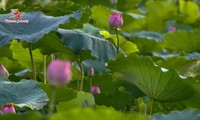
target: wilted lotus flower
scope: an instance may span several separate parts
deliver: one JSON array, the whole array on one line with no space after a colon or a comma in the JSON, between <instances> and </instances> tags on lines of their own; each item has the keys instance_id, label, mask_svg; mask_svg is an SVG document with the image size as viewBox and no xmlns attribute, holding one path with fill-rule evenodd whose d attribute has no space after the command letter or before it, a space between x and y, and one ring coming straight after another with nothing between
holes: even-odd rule
<instances>
[{"instance_id":1,"label":"wilted lotus flower","mask_svg":"<svg viewBox=\"0 0 200 120\"><path fill-rule=\"evenodd\" d=\"M172 32L176 31L176 27L172 26L169 26L168 29L168 31Z\"/></svg>"},{"instance_id":2,"label":"wilted lotus flower","mask_svg":"<svg viewBox=\"0 0 200 120\"><path fill-rule=\"evenodd\" d=\"M97 86L92 86L91 91L92 94L96 94L94 93L99 94L101 93L101 92L99 87Z\"/></svg>"},{"instance_id":3,"label":"wilted lotus flower","mask_svg":"<svg viewBox=\"0 0 200 120\"><path fill-rule=\"evenodd\" d=\"M116 28L114 29L121 27L123 24L123 19L120 13L118 12L111 14L109 18L109 23L111 28Z\"/></svg>"},{"instance_id":4,"label":"wilted lotus flower","mask_svg":"<svg viewBox=\"0 0 200 120\"><path fill-rule=\"evenodd\" d=\"M5 67L1 64L0 65L0 77L8 78L9 76L9 74Z\"/></svg>"},{"instance_id":5,"label":"wilted lotus flower","mask_svg":"<svg viewBox=\"0 0 200 120\"><path fill-rule=\"evenodd\" d=\"M67 61L57 60L55 60L51 62L48 67L47 72L47 79L49 83L50 84L56 87L59 86L63 86L65 84L69 83L71 79L71 62Z\"/></svg>"},{"instance_id":6,"label":"wilted lotus flower","mask_svg":"<svg viewBox=\"0 0 200 120\"><path fill-rule=\"evenodd\" d=\"M93 77L94 75L94 70L92 66L90 66L87 72L87 74L89 77Z\"/></svg>"},{"instance_id":7,"label":"wilted lotus flower","mask_svg":"<svg viewBox=\"0 0 200 120\"><path fill-rule=\"evenodd\" d=\"M14 113L16 113L14 106L12 104L8 104L8 105L3 106L1 110L1 114Z\"/></svg>"},{"instance_id":8,"label":"wilted lotus flower","mask_svg":"<svg viewBox=\"0 0 200 120\"><path fill-rule=\"evenodd\" d=\"M110 3L113 4L117 4L118 0L110 0Z\"/></svg>"}]
</instances>

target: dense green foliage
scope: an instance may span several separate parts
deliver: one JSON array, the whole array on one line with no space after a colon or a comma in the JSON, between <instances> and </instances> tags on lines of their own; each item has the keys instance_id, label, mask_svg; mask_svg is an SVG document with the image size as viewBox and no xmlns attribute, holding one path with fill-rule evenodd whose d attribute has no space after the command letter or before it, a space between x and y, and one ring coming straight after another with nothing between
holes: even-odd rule
<instances>
[{"instance_id":1,"label":"dense green foliage","mask_svg":"<svg viewBox=\"0 0 200 120\"><path fill-rule=\"evenodd\" d=\"M82 120L98 119L113 120L123 119L126 120L185 120L195 120L200 119L200 66L199 62L200 52L200 0L118 0L118 4L111 4L109 0L2 0L0 4L0 37L0 64L4 65L10 74L9 79L0 78L0 103L1 107L6 104L11 103L16 107L17 114L12 114L0 115L0 119L7 120L14 119L18 120L25 119L41 120L46 119L59 120L57 119ZM54 57L57 59L68 60L72 62L72 80L68 85L58 88L54 88L46 83L46 70L47 66ZM122 14L124 22L123 26L118 31L119 35L117 38L115 29L110 28L109 21L109 15L117 11ZM21 19L28 19L30 23L7 23L3 20L11 18L10 9L19 9L23 14ZM101 94L92 94L90 91L90 80L94 86L98 86L101 90ZM90 66L94 67L95 75L91 78L87 75L87 71ZM117 54L117 47L119 37L119 54ZM83 88L81 88L80 80L84 80ZM33 59L30 59L30 54L32 54Z\"/></svg>"}]
</instances>

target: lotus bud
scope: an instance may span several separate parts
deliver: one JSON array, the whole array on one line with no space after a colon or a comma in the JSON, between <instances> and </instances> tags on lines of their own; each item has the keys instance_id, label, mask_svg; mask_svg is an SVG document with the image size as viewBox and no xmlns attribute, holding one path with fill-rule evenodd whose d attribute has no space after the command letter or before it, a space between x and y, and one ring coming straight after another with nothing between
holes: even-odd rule
<instances>
[{"instance_id":1,"label":"lotus bud","mask_svg":"<svg viewBox=\"0 0 200 120\"><path fill-rule=\"evenodd\" d=\"M5 67L1 64L0 65L0 77L7 78L9 77L9 74Z\"/></svg>"},{"instance_id":2,"label":"lotus bud","mask_svg":"<svg viewBox=\"0 0 200 120\"><path fill-rule=\"evenodd\" d=\"M91 93L94 94L100 94L101 92L99 87L97 86L92 86L91 89Z\"/></svg>"},{"instance_id":3,"label":"lotus bud","mask_svg":"<svg viewBox=\"0 0 200 120\"><path fill-rule=\"evenodd\" d=\"M116 28L114 29L121 27L123 24L123 19L120 13L118 12L111 14L109 18L109 23L111 28Z\"/></svg>"},{"instance_id":4,"label":"lotus bud","mask_svg":"<svg viewBox=\"0 0 200 120\"><path fill-rule=\"evenodd\" d=\"M88 70L87 74L89 77L93 77L94 75L94 70L92 66L90 66Z\"/></svg>"},{"instance_id":5,"label":"lotus bud","mask_svg":"<svg viewBox=\"0 0 200 120\"><path fill-rule=\"evenodd\" d=\"M172 26L169 26L168 29L168 31L172 32L176 31L176 27Z\"/></svg>"},{"instance_id":6,"label":"lotus bud","mask_svg":"<svg viewBox=\"0 0 200 120\"><path fill-rule=\"evenodd\" d=\"M113 4L117 4L118 0L110 0L110 3Z\"/></svg>"},{"instance_id":7,"label":"lotus bud","mask_svg":"<svg viewBox=\"0 0 200 120\"><path fill-rule=\"evenodd\" d=\"M55 87L62 86L70 82L72 74L71 76L71 62L67 61L57 60L53 60L55 61L52 61L49 65L47 69L47 80L49 83L50 84Z\"/></svg>"},{"instance_id":8,"label":"lotus bud","mask_svg":"<svg viewBox=\"0 0 200 120\"><path fill-rule=\"evenodd\" d=\"M8 105L3 106L1 110L1 114L15 113L16 113L14 106L12 104L8 104Z\"/></svg>"}]
</instances>

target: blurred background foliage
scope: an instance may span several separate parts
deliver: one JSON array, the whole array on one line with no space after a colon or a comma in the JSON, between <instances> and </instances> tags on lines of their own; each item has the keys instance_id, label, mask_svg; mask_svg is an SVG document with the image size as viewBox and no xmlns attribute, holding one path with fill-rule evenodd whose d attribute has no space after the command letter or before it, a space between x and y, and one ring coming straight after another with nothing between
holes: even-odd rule
<instances>
[{"instance_id":1,"label":"blurred background foliage","mask_svg":"<svg viewBox=\"0 0 200 120\"><path fill-rule=\"evenodd\" d=\"M36 66L38 73L37 77L39 82L43 82L43 56L46 55L48 64L51 61L52 53L58 58L73 61L73 81L65 88L58 89L56 99L58 106L58 114L53 115L51 119L61 119L65 118L74 119L92 119L104 116L106 120L112 118L108 116L119 116L112 119L120 119L124 117L127 119L137 118L141 120L151 119L156 120L165 119L197 119L200 113L198 109L200 108L199 100L200 94L200 77L199 73L200 69L199 59L200 53L200 38L199 34L200 26L200 0L118 0L118 4L111 4L109 0L1 0L0 7L0 14L5 14L10 13L10 9L18 9L23 12L42 11L45 15L57 17L71 14L76 11L80 10L82 14L79 20L71 17L69 22L59 25L59 30L50 32L33 44L33 51L37 65ZM32 79L30 59L27 53L27 43L15 40L6 45L3 45L0 49L0 61L8 70L11 74L9 79L12 81L19 81L22 79ZM110 14L117 11L121 13L124 20L124 24L119 32L121 55L116 56L114 46L116 42L116 37L108 22ZM87 75L87 70L92 65L95 70L95 75L93 78L93 84L101 88L101 94L90 95L89 78ZM78 62L82 63L84 74L85 75L84 92L77 91L77 84L80 77L80 70ZM41 115L34 112L29 113L19 117L16 119L26 118L33 116L38 119L44 119ZM52 90L50 86L39 83L40 87L46 92L50 98ZM6 120L15 117L17 115L6 115L1 117ZM154 114L153 116L146 118L145 114ZM43 110L48 113L48 108L46 105ZM131 114L134 112L138 112L144 114ZM93 109L81 109L84 107L88 107ZM86 117L79 116L75 114L82 114ZM95 44L89 44L91 40ZM170 31L170 27L175 28ZM84 44L80 44L81 39ZM3 82L0 86L5 86ZM17 108L21 106L16 104ZM185 115L184 118L180 115ZM71 110L70 108L76 108ZM113 111L116 110L121 112Z\"/></svg>"}]
</instances>

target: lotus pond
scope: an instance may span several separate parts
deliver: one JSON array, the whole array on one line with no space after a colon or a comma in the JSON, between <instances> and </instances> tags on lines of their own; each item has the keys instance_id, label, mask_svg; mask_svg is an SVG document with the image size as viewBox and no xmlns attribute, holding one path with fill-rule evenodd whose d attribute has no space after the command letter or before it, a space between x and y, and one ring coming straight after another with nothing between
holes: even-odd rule
<instances>
[{"instance_id":1,"label":"lotus pond","mask_svg":"<svg viewBox=\"0 0 200 120\"><path fill-rule=\"evenodd\" d=\"M0 120L89 120L91 119L100 120L196 120L200 119L200 44L200 0L0 0Z\"/></svg>"}]
</instances>

